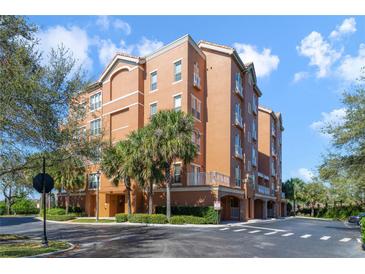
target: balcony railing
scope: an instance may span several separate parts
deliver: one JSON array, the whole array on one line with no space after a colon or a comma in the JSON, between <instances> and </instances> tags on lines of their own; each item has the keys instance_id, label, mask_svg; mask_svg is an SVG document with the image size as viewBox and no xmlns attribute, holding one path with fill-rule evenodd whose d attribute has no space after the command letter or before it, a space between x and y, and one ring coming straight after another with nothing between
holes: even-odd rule
<instances>
[{"instance_id":1,"label":"balcony railing","mask_svg":"<svg viewBox=\"0 0 365 274\"><path fill-rule=\"evenodd\" d=\"M200 89L200 76L198 74L194 73L193 80L193 85L199 89Z\"/></svg>"},{"instance_id":2,"label":"balcony railing","mask_svg":"<svg viewBox=\"0 0 365 274\"><path fill-rule=\"evenodd\" d=\"M262 185L259 185L258 183L257 188L258 193L265 195L269 195L268 196L270 195L270 190L269 188Z\"/></svg>"},{"instance_id":3,"label":"balcony railing","mask_svg":"<svg viewBox=\"0 0 365 274\"><path fill-rule=\"evenodd\" d=\"M242 148L241 146L235 145L235 157L242 158L243 153Z\"/></svg>"},{"instance_id":4,"label":"balcony railing","mask_svg":"<svg viewBox=\"0 0 365 274\"><path fill-rule=\"evenodd\" d=\"M241 86L237 84L236 85L236 86L234 90L235 93L239 95L239 96L243 98L243 90L242 86Z\"/></svg>"},{"instance_id":5,"label":"balcony railing","mask_svg":"<svg viewBox=\"0 0 365 274\"><path fill-rule=\"evenodd\" d=\"M197 173L187 173L187 185L190 186L198 186L207 185L222 186L238 188L240 188L240 186L236 186L236 182L231 182L230 177L226 175L216 172L201 172Z\"/></svg>"},{"instance_id":6,"label":"balcony railing","mask_svg":"<svg viewBox=\"0 0 365 274\"><path fill-rule=\"evenodd\" d=\"M284 199L286 198L286 196L284 192L281 192L281 198Z\"/></svg>"},{"instance_id":7,"label":"balcony railing","mask_svg":"<svg viewBox=\"0 0 365 274\"><path fill-rule=\"evenodd\" d=\"M235 125L236 125L242 128L243 126L243 120L241 116L236 113L235 116Z\"/></svg>"}]
</instances>

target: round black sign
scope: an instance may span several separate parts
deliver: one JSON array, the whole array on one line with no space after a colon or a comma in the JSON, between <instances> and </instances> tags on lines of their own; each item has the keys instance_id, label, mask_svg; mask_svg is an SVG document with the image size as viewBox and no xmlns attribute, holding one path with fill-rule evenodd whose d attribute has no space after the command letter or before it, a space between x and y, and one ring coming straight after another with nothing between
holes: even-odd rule
<instances>
[{"instance_id":1,"label":"round black sign","mask_svg":"<svg viewBox=\"0 0 365 274\"><path fill-rule=\"evenodd\" d=\"M39 193L43 193L43 173L40 173L34 177L33 180L33 186ZM48 193L53 189L54 185L54 181L52 177L48 174L44 174L45 178L45 193Z\"/></svg>"}]
</instances>

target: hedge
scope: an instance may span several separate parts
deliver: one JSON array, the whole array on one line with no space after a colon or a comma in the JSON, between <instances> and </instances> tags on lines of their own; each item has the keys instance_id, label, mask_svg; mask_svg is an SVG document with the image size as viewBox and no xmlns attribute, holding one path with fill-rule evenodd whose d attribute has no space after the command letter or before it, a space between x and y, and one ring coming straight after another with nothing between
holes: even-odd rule
<instances>
[{"instance_id":1,"label":"hedge","mask_svg":"<svg viewBox=\"0 0 365 274\"><path fill-rule=\"evenodd\" d=\"M211 206L193 207L195 206L172 206L171 209L171 214L174 216L187 215L189 216L204 217L207 224L216 224L217 222L218 216L218 212ZM166 207L164 206L159 206L157 207L156 208L156 213L161 214L166 214Z\"/></svg>"},{"instance_id":2,"label":"hedge","mask_svg":"<svg viewBox=\"0 0 365 274\"><path fill-rule=\"evenodd\" d=\"M116 214L115 216L117 224L118 223L127 222L128 220L128 214L124 213L119 213L121 214Z\"/></svg>"},{"instance_id":3,"label":"hedge","mask_svg":"<svg viewBox=\"0 0 365 274\"><path fill-rule=\"evenodd\" d=\"M173 216L171 217L169 222L172 224L206 224L206 218L202 217L193 216L185 215L176 215L178 216Z\"/></svg>"},{"instance_id":4,"label":"hedge","mask_svg":"<svg viewBox=\"0 0 365 274\"><path fill-rule=\"evenodd\" d=\"M47 215L47 220L56 221L67 221L75 219L77 217L73 214L68 214L70 215Z\"/></svg>"},{"instance_id":5,"label":"hedge","mask_svg":"<svg viewBox=\"0 0 365 274\"><path fill-rule=\"evenodd\" d=\"M47 216L50 215L64 215L66 214L66 210L63 208L49 208L51 209L47 209Z\"/></svg>"},{"instance_id":6,"label":"hedge","mask_svg":"<svg viewBox=\"0 0 365 274\"><path fill-rule=\"evenodd\" d=\"M39 209L37 209L36 205L32 200L24 199L19 199L13 204L12 208L12 212L16 214L35 214L39 213Z\"/></svg>"},{"instance_id":7,"label":"hedge","mask_svg":"<svg viewBox=\"0 0 365 274\"><path fill-rule=\"evenodd\" d=\"M164 224L168 222L166 215L160 214L132 214L128 216L128 221L132 223L149 223Z\"/></svg>"},{"instance_id":8,"label":"hedge","mask_svg":"<svg viewBox=\"0 0 365 274\"><path fill-rule=\"evenodd\" d=\"M0 215L4 215L6 212L6 205L5 201L0 201Z\"/></svg>"},{"instance_id":9,"label":"hedge","mask_svg":"<svg viewBox=\"0 0 365 274\"><path fill-rule=\"evenodd\" d=\"M361 225L362 223L361 227L362 239L362 241L365 246L365 218L364 216L361 220Z\"/></svg>"}]
</instances>

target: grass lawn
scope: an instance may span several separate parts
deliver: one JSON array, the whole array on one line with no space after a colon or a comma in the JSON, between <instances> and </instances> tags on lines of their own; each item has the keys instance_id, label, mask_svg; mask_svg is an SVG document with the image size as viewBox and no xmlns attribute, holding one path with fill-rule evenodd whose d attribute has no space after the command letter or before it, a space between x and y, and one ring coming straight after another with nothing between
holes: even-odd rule
<instances>
[{"instance_id":1,"label":"grass lawn","mask_svg":"<svg viewBox=\"0 0 365 274\"><path fill-rule=\"evenodd\" d=\"M77 223L96 223L96 220L94 219L88 219L84 218L86 219L78 219L72 220L72 222ZM115 220L109 219L99 219L98 223L115 223Z\"/></svg>"},{"instance_id":2,"label":"grass lawn","mask_svg":"<svg viewBox=\"0 0 365 274\"><path fill-rule=\"evenodd\" d=\"M32 240L28 240L27 241L28 237L24 236L5 234L0 234L1 243L0 246L0 258L21 257L32 256L55 251L62 250L69 248L70 244L66 242L56 241L49 241L49 247L43 247L41 241L37 240L38 241Z\"/></svg>"}]
</instances>

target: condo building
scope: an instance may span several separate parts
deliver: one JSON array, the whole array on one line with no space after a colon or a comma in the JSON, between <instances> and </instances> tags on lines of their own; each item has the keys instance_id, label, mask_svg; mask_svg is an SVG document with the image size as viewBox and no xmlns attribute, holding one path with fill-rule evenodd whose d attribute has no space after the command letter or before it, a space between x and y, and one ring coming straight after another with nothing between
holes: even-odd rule
<instances>
[{"instance_id":1,"label":"condo building","mask_svg":"<svg viewBox=\"0 0 365 274\"><path fill-rule=\"evenodd\" d=\"M281 190L281 134L283 130L281 114L259 106L259 99L262 95L257 82L253 63L244 63L234 48L203 41L196 43L188 34L146 56L142 57L117 53L96 82L80 93L81 106L87 110L80 129L80 133L90 132L90 136L101 136L104 140L113 144L123 139L131 132L146 125L154 114L163 109L173 109L191 113L194 118L194 132L192 138L198 149L198 154L191 164L184 165L180 162L175 162L172 169L173 182L171 192L171 206L212 206L216 200L221 202L221 220L241 220L285 216L286 212L286 202ZM84 209L88 216L95 216L97 205L100 216L110 216L127 211L124 184L115 185L100 171L98 163L86 163L88 172L88 180L83 191L71 195L71 203ZM133 182L132 201L132 213L142 213L147 211L146 194ZM154 206L165 205L165 187L161 186L154 189ZM59 200L62 204L65 200L61 193Z\"/></svg>"}]
</instances>

